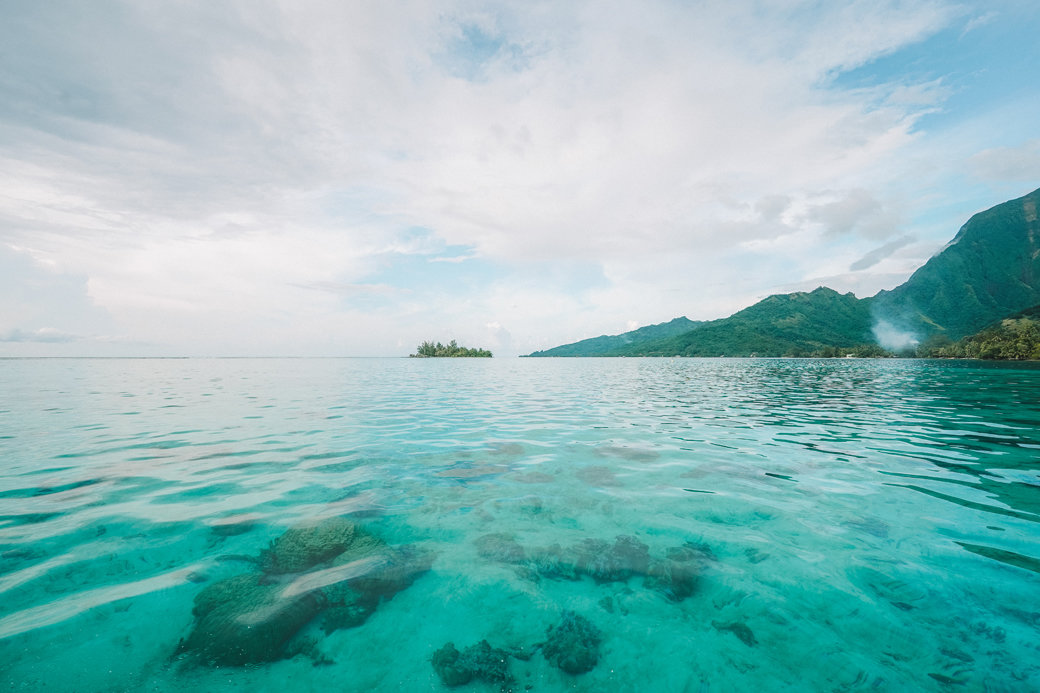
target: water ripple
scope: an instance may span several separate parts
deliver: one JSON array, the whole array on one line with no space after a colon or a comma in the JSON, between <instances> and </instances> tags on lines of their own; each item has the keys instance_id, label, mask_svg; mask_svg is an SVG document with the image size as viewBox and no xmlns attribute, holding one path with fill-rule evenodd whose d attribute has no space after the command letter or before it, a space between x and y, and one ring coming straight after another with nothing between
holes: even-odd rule
<instances>
[{"instance_id":1,"label":"water ripple","mask_svg":"<svg viewBox=\"0 0 1040 693\"><path fill-rule=\"evenodd\" d=\"M301 689L428 688L430 643L491 641L495 647L541 640L561 609L579 610L607 631L609 666L585 674L588 689L635 689L649 681L671 681L678 688L793 690L870 688L927 690L1040 687L1035 655L1040 478L1040 369L961 362L697 359L337 360L69 360L0 360L0 662L0 675L29 681L43 669L55 690L76 688L62 671L94 671L83 662L115 662L117 682L83 672L84 690L281 689L289 670ZM364 639L308 631L329 660L365 661L363 668L313 667L304 657L249 671L187 673L167 665L192 619L193 600L202 588L252 568L276 538L297 522L348 516L391 545L421 543L437 556L430 574L380 608L380 620L364 624ZM612 546L643 546L652 561L695 556L698 586L680 600L661 595L659 563L607 579L585 564L566 566L567 547ZM373 558L286 578L286 600L387 568ZM547 690L565 683L534 667ZM88 625L95 638L86 643L76 635ZM495 545L507 561L487 553Z\"/></svg>"}]
</instances>

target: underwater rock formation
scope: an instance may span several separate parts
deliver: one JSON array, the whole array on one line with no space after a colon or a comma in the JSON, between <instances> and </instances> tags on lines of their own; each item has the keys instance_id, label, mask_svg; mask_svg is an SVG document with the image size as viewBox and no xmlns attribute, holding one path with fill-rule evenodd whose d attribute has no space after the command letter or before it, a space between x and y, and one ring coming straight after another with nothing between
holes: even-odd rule
<instances>
[{"instance_id":1,"label":"underwater rock formation","mask_svg":"<svg viewBox=\"0 0 1040 693\"><path fill-rule=\"evenodd\" d=\"M207 586L196 596L193 611L197 623L188 638L179 643L178 652L191 652L197 654L204 663L216 665L239 665L271 661L281 659L284 646L300 629L320 612L323 604L316 594L309 593L286 599L281 595L285 586L278 584L265 584L263 576L258 574L246 574L229 578Z\"/></svg>"},{"instance_id":2,"label":"underwater rock formation","mask_svg":"<svg viewBox=\"0 0 1040 693\"><path fill-rule=\"evenodd\" d=\"M518 564L518 573L524 577L536 581L542 577L557 580L577 580L589 575L596 583L624 582L635 576L644 575L644 586L660 592L669 600L678 602L690 597L696 591L702 564L707 560L715 560L710 548L702 544L687 543L681 546L667 548L665 558L651 557L648 546L632 535L617 535L613 544L599 539L587 538L567 549L558 544L527 550L510 534L494 533L479 537L475 542L478 555L489 560L510 564Z\"/></svg>"},{"instance_id":3,"label":"underwater rock formation","mask_svg":"<svg viewBox=\"0 0 1040 693\"><path fill-rule=\"evenodd\" d=\"M700 571L697 560L703 555L696 550L689 547L672 547L666 553L666 558L662 560L655 560L650 563L644 585L661 592L669 599L673 601L680 601L692 595L696 588Z\"/></svg>"},{"instance_id":4,"label":"underwater rock formation","mask_svg":"<svg viewBox=\"0 0 1040 693\"><path fill-rule=\"evenodd\" d=\"M507 563L520 563L526 560L526 553L524 549L515 539L512 535L503 533L494 533L481 536L474 542L479 556L487 559Z\"/></svg>"},{"instance_id":5,"label":"underwater rock formation","mask_svg":"<svg viewBox=\"0 0 1040 693\"><path fill-rule=\"evenodd\" d=\"M265 573L272 574L300 573L332 559L341 554L357 541L364 541L372 538L352 522L343 517L331 517L320 521L301 524L291 527L271 543L269 548L262 552L260 558L260 567Z\"/></svg>"},{"instance_id":6,"label":"underwater rock formation","mask_svg":"<svg viewBox=\"0 0 1040 693\"><path fill-rule=\"evenodd\" d=\"M420 576L430 569L434 557L433 553L420 547L411 545L396 547L386 546L381 543L362 546L356 545L336 558L332 567L320 572L333 574L338 579L321 587L321 597L326 608L322 614L322 628L327 634L339 629L355 627L364 623L371 614L375 612L381 602L390 600L395 595L409 586Z\"/></svg>"},{"instance_id":7,"label":"underwater rock formation","mask_svg":"<svg viewBox=\"0 0 1040 693\"><path fill-rule=\"evenodd\" d=\"M602 638L600 632L588 619L571 611L564 611L559 624L548 628L548 638L542 647L543 654L551 664L570 674L580 674L591 670L599 660L599 648Z\"/></svg>"},{"instance_id":8,"label":"underwater rock formation","mask_svg":"<svg viewBox=\"0 0 1040 693\"><path fill-rule=\"evenodd\" d=\"M534 577L543 576L553 579L577 580L581 577L571 551L563 549L559 544L554 544L543 549L532 552L530 568Z\"/></svg>"},{"instance_id":9,"label":"underwater rock formation","mask_svg":"<svg viewBox=\"0 0 1040 693\"><path fill-rule=\"evenodd\" d=\"M464 685L475 679L493 683L505 684L512 680L508 666L509 654L503 650L492 648L486 640L467 648L460 653L450 641L432 655L431 662L441 681L449 687Z\"/></svg>"},{"instance_id":10,"label":"underwater rock formation","mask_svg":"<svg viewBox=\"0 0 1040 693\"><path fill-rule=\"evenodd\" d=\"M551 579L575 580L586 574L598 583L628 581L632 576L644 575L644 586L659 591L672 601L681 601L695 593L703 555L690 547L673 547L668 550L664 559L652 558L646 545L633 536L617 536L613 545L601 540L587 539L567 550L555 545L531 553L530 567L532 572Z\"/></svg>"},{"instance_id":11,"label":"underwater rock formation","mask_svg":"<svg viewBox=\"0 0 1040 693\"><path fill-rule=\"evenodd\" d=\"M434 554L417 546L392 547L344 518L330 518L321 522L290 528L254 561L264 573L248 573L223 580L204 588L195 598L195 623L190 635L179 644L177 652L195 655L203 663L221 666L247 664L278 660L286 656L286 644L308 623L321 614L324 632L361 625L381 604L412 584L417 577L430 569Z\"/></svg>"},{"instance_id":12,"label":"underwater rock formation","mask_svg":"<svg viewBox=\"0 0 1040 693\"><path fill-rule=\"evenodd\" d=\"M356 627L364 624L376 609L376 605L360 599L347 601L339 605L330 607L322 612L321 628L327 636L336 630Z\"/></svg>"},{"instance_id":13,"label":"underwater rock formation","mask_svg":"<svg viewBox=\"0 0 1040 693\"><path fill-rule=\"evenodd\" d=\"M633 536L623 535L616 537L613 547L603 540L586 539L574 548L575 564L578 571L591 577L598 583L622 581L626 580L634 574L645 574L649 563L649 548Z\"/></svg>"},{"instance_id":14,"label":"underwater rock formation","mask_svg":"<svg viewBox=\"0 0 1040 693\"><path fill-rule=\"evenodd\" d=\"M598 583L624 581L636 574L646 574L650 560L648 547L633 536L622 535L616 537L613 545L603 540L588 538L566 550L557 544L532 552L531 568L540 575L554 579L577 580L583 575L589 576Z\"/></svg>"},{"instance_id":15,"label":"underwater rock formation","mask_svg":"<svg viewBox=\"0 0 1040 693\"><path fill-rule=\"evenodd\" d=\"M751 630L746 624L737 621L729 622L721 622L713 620L711 622L712 627L719 631L727 631L732 633L746 645L752 647L758 645L757 640Z\"/></svg>"},{"instance_id":16,"label":"underwater rock formation","mask_svg":"<svg viewBox=\"0 0 1040 693\"><path fill-rule=\"evenodd\" d=\"M350 588L362 594L365 599L375 603L391 599L394 595L408 587L419 577L429 570L435 557L434 553L420 546L412 545L406 545L395 547L385 547L379 553L382 563L380 567L348 582Z\"/></svg>"},{"instance_id":17,"label":"underwater rock formation","mask_svg":"<svg viewBox=\"0 0 1040 693\"><path fill-rule=\"evenodd\" d=\"M515 680L509 671L509 658L514 657L526 661L539 648L549 663L567 673L574 675L586 673L596 666L599 658L602 636L599 630L586 618L568 610L563 612L559 623L547 629L547 638L545 642L535 644L532 648L514 648L510 651L494 648L485 640L460 652L451 641L433 653L431 663L440 680L448 687L462 686L475 680L501 684L503 691Z\"/></svg>"}]
</instances>

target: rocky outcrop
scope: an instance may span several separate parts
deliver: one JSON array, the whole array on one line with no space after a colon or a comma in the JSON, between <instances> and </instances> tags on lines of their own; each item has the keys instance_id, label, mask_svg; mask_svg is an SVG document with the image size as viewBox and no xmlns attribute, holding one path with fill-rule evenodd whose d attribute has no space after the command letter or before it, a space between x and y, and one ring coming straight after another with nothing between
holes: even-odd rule
<instances>
[{"instance_id":1,"label":"rocky outcrop","mask_svg":"<svg viewBox=\"0 0 1040 693\"><path fill-rule=\"evenodd\" d=\"M571 611L564 611L559 623L548 628L546 641L536 644L530 648L517 648L511 651L495 648L484 640L459 652L452 641L434 652L430 661L440 680L450 688L476 681L499 684L504 691L515 681L509 669L509 658L529 660L534 650L539 649L550 664L571 675L583 674L594 668L599 660L602 637L600 632L588 619Z\"/></svg>"},{"instance_id":2,"label":"rocky outcrop","mask_svg":"<svg viewBox=\"0 0 1040 693\"><path fill-rule=\"evenodd\" d=\"M298 630L316 616L322 608L320 597L312 592L287 599L282 596L283 586L279 584L264 584L263 574L245 574L226 579L208 586L196 596L193 612L195 625L190 635L180 644L179 651L195 653L205 665L240 665L270 661L281 658L282 649Z\"/></svg>"},{"instance_id":3,"label":"rocky outcrop","mask_svg":"<svg viewBox=\"0 0 1040 693\"><path fill-rule=\"evenodd\" d=\"M650 555L649 547L635 536L617 535L613 543L595 538L586 538L574 545L567 547L556 544L545 547L525 548L510 534L494 533L482 536L475 541L478 555L485 559L507 564L517 565L520 573L532 579L577 580L588 577L599 584L627 581L642 575L644 586L659 592L671 601L681 601L693 595L697 586L702 564L710 555L710 549L693 544L667 548L664 558Z\"/></svg>"},{"instance_id":4,"label":"rocky outcrop","mask_svg":"<svg viewBox=\"0 0 1040 693\"><path fill-rule=\"evenodd\" d=\"M569 674L581 674L591 670L598 662L602 637L600 632L588 619L571 611L564 611L560 623L549 628L547 641L542 645L542 651L547 660L553 665Z\"/></svg>"},{"instance_id":5,"label":"rocky outcrop","mask_svg":"<svg viewBox=\"0 0 1040 693\"><path fill-rule=\"evenodd\" d=\"M430 568L433 554L417 546L392 547L345 518L335 517L290 527L253 561L262 571L238 575L209 585L196 596L193 611L195 619L191 633L179 644L177 652L193 657L201 663L218 666L233 666L273 661L288 656L287 644L306 625L321 614L324 632L360 625L378 608L380 603L392 598Z\"/></svg>"},{"instance_id":6,"label":"rocky outcrop","mask_svg":"<svg viewBox=\"0 0 1040 693\"><path fill-rule=\"evenodd\" d=\"M445 685L452 687L466 684L475 679L491 683L505 684L513 679L509 671L509 654L503 650L492 648L485 639L467 648L461 652L457 650L452 642L447 643L433 654L431 662L438 676Z\"/></svg>"}]
</instances>

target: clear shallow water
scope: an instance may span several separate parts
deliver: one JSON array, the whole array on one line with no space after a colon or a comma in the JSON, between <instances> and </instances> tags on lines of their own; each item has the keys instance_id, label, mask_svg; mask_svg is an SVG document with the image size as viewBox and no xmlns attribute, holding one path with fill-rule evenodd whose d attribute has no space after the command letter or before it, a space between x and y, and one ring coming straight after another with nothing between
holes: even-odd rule
<instances>
[{"instance_id":1,"label":"clear shallow water","mask_svg":"<svg viewBox=\"0 0 1040 693\"><path fill-rule=\"evenodd\" d=\"M509 660L515 690L824 691L1040 691L1040 369L957 362L798 360L561 359L471 360L346 359L342 360L0 360L0 686L19 691L209 691L446 690L431 665L432 654L450 640L463 649L485 638L495 648L525 649L533 657ZM199 592L232 576L257 573L256 557L291 525L346 516L389 544L427 550L433 563L359 625L325 633L320 616L298 630L281 659L246 666L212 667L177 648L197 627L192 605ZM567 569L566 556L588 539L614 544L619 535L646 549L651 567L676 556L697 575L689 594L669 592L649 567L609 576ZM572 676L551 665L536 646L567 609L586 618L602 633L598 661L590 672ZM535 560L554 544L566 555L561 572ZM499 690L499 684L475 682L457 690Z\"/></svg>"}]
</instances>

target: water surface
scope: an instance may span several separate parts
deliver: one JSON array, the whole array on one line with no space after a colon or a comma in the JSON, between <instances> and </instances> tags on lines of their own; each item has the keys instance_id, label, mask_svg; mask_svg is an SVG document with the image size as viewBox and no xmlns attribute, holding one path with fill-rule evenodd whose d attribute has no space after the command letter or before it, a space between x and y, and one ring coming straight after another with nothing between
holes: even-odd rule
<instances>
[{"instance_id":1,"label":"water surface","mask_svg":"<svg viewBox=\"0 0 1040 693\"><path fill-rule=\"evenodd\" d=\"M18 691L208 691L445 690L430 659L449 640L461 650L482 641L528 658L509 658L510 690L825 691L1040 691L1040 370L1032 366L896 360L585 359L185 359L0 359L0 685ZM328 631L320 615L300 628L266 662L216 667L178 644L195 636L194 599L207 587L242 574L293 585L294 594L374 569L372 562L355 564L349 576L330 562L290 575L261 574L260 556L288 527L346 517L390 547L416 549L430 560L361 623ZM590 671L573 675L553 665L541 644L566 611L581 616L599 631L598 659ZM628 547L630 563L599 571L582 547L609 557L616 546ZM681 565L683 580L661 579L662 566ZM498 691L500 684L474 681L457 690Z\"/></svg>"}]
</instances>

